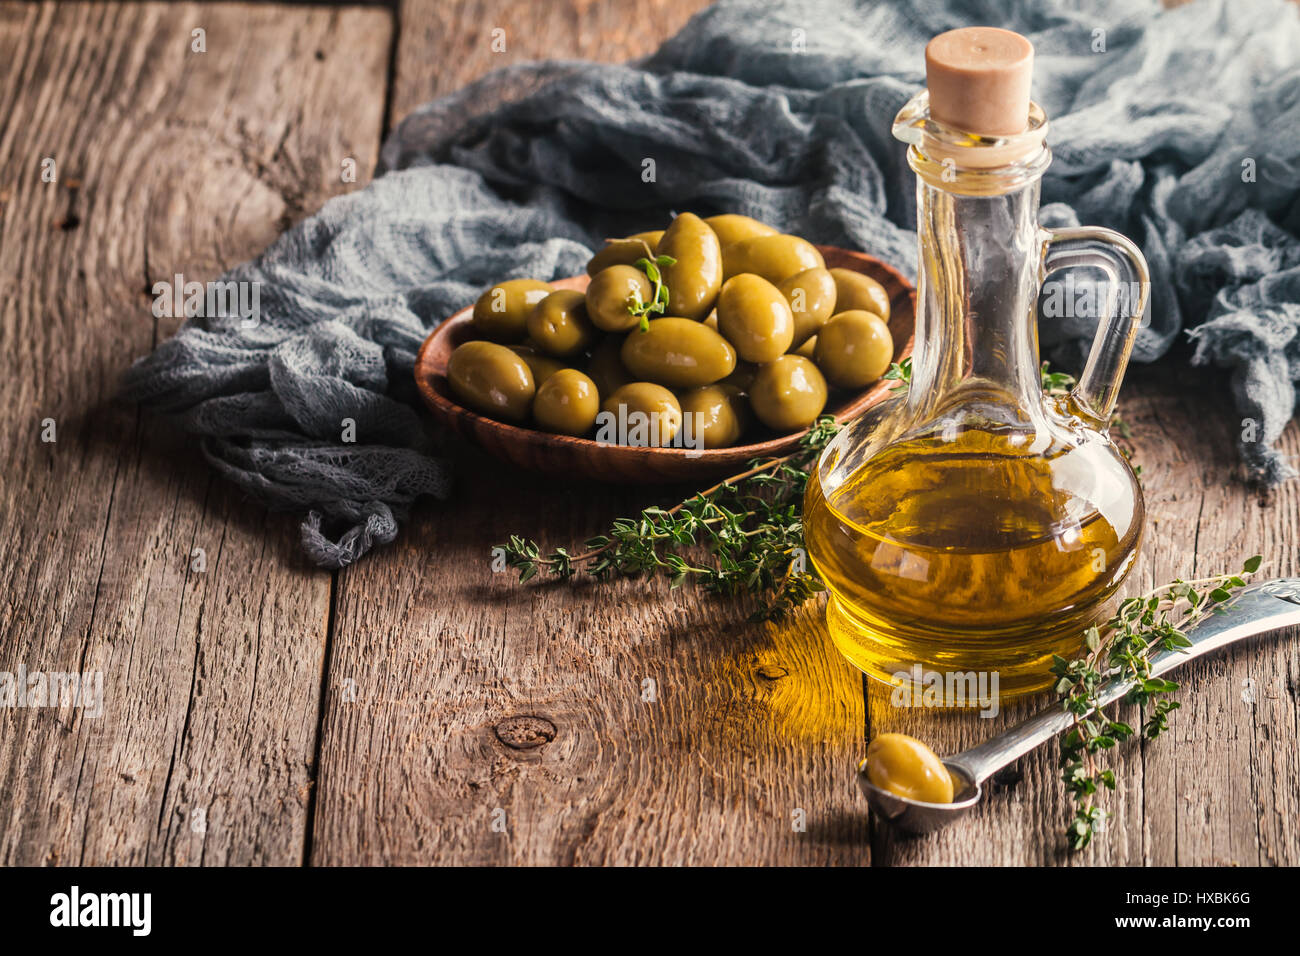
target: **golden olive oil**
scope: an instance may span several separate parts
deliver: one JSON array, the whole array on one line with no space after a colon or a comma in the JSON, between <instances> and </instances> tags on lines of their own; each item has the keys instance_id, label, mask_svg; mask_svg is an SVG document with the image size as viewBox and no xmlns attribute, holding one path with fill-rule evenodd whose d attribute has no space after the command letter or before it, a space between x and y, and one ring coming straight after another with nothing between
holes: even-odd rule
<instances>
[{"instance_id":1,"label":"golden olive oil","mask_svg":"<svg viewBox=\"0 0 1300 956\"><path fill-rule=\"evenodd\" d=\"M1081 647L1083 631L1103 615L1106 603L1124 577L1136 551L1142 525L1141 498L1133 494L1130 472L1114 447L1100 435L1043 449L1021 430L992 428L902 440L885 446L825 497L816 468L809 482L804 520L810 558L829 589L828 625L835 644L848 659L872 677L893 683L893 675L919 667L928 672L996 672L1002 697L1048 687L1052 654L1071 656Z\"/></svg>"},{"instance_id":2,"label":"golden olive oil","mask_svg":"<svg viewBox=\"0 0 1300 956\"><path fill-rule=\"evenodd\" d=\"M971 73L961 85L943 81L936 111L926 90L913 97L895 117L894 136L908 144L907 162L917 176L918 259L914 338L905 388L844 426L827 447L810 480L803 513L807 555L829 588L827 623L836 647L867 674L921 693L923 707L942 686L941 706L969 706L970 681L1004 697L1048 688L1052 656L1077 653L1088 627L1103 617L1136 557L1144 515L1141 488L1106 431L1149 294L1149 274L1140 250L1120 234L1093 226L1048 230L1038 223L1040 179L1051 161L1045 113L1028 99L1027 42L1019 38L1015 55L957 30L967 53L990 59L991 69ZM1038 302L1050 275L1081 268L1103 272L1108 292L1093 305L1044 319L1089 319L1096 330L1089 356L1068 396L1045 395L1040 372ZM972 103L996 100L1011 91L1025 102L1002 101L1005 113L990 128L968 128L953 119ZM971 95L969 84L992 83L998 96Z\"/></svg>"}]
</instances>

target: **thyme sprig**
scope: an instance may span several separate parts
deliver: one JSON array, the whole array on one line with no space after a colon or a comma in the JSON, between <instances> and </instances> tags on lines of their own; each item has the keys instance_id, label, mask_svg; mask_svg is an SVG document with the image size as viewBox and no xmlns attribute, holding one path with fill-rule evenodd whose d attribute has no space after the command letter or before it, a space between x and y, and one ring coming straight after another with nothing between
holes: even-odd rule
<instances>
[{"instance_id":1,"label":"thyme sprig","mask_svg":"<svg viewBox=\"0 0 1300 956\"><path fill-rule=\"evenodd\" d=\"M1103 789L1116 790L1115 770L1101 767L1097 754L1137 735L1134 727L1108 716L1100 705L1099 694L1106 681L1118 676L1132 681L1133 686L1121 700L1144 708L1146 716L1141 729L1142 736L1151 741L1168 729L1168 715L1181 705L1168 696L1180 687L1177 682L1151 676L1151 655L1163 651L1173 651L1192 646L1184 631L1230 598L1262 564L1260 555L1245 560L1241 572L1188 581L1180 580L1121 602L1115 615L1101 627L1090 627L1085 633L1085 649L1073 661L1055 655L1051 670L1064 708L1074 716L1072 728L1060 740L1061 779L1074 799L1074 813L1065 833L1074 850L1086 848L1111 815L1096 799Z\"/></svg>"},{"instance_id":2,"label":"thyme sprig","mask_svg":"<svg viewBox=\"0 0 1300 956\"><path fill-rule=\"evenodd\" d=\"M896 390L909 387L912 374L912 356L904 357L901 362L891 363L888 370L882 377L886 380L898 382L891 389Z\"/></svg>"},{"instance_id":3,"label":"thyme sprig","mask_svg":"<svg viewBox=\"0 0 1300 956\"><path fill-rule=\"evenodd\" d=\"M784 457L751 461L745 470L667 509L655 506L645 509L635 518L618 518L604 534L587 540L576 553L561 547L544 554L534 540L515 535L492 551L504 555L507 566L519 570L521 583L541 575L568 579L581 575L603 580L615 574L633 576L657 572L668 576L674 589L694 577L707 589L727 596L753 592L762 602L756 620L778 620L825 588L808 563L802 535L802 502L809 470L841 426L825 415L801 437L798 451ZM1051 373L1043 363L1043 389L1062 395L1074 382L1066 373ZM884 377L907 387L913 371L910 357L892 365ZM691 558L703 548L710 558Z\"/></svg>"},{"instance_id":4,"label":"thyme sprig","mask_svg":"<svg viewBox=\"0 0 1300 956\"><path fill-rule=\"evenodd\" d=\"M636 260L634 265L644 271L653 284L652 296L649 302L643 301L638 290L633 290L629 300L629 314L639 318L639 329L643 332L648 331L650 315L654 314L665 315L669 304L669 290L663 281L662 269L676 264L677 260L669 255L660 255L653 258L643 257Z\"/></svg>"},{"instance_id":5,"label":"thyme sprig","mask_svg":"<svg viewBox=\"0 0 1300 956\"><path fill-rule=\"evenodd\" d=\"M788 456L752 460L744 472L726 479L672 507L648 507L636 517L616 519L605 533L587 540L576 554L560 547L544 555L535 541L513 535L501 548L508 566L519 570L521 583L541 574L565 579L582 574L601 580L615 574L629 576L661 572L675 589L693 577L709 591L729 596L755 594L761 603L752 620L778 620L825 587L808 565L804 548L801 509L810 469L840 427L831 416L823 416L801 437L798 449Z\"/></svg>"},{"instance_id":6,"label":"thyme sprig","mask_svg":"<svg viewBox=\"0 0 1300 956\"><path fill-rule=\"evenodd\" d=\"M1050 365L1049 361L1043 361L1040 366L1040 378L1043 391L1049 395L1056 396L1065 396L1075 386L1076 380L1074 376L1065 372L1055 372L1050 370Z\"/></svg>"}]
</instances>

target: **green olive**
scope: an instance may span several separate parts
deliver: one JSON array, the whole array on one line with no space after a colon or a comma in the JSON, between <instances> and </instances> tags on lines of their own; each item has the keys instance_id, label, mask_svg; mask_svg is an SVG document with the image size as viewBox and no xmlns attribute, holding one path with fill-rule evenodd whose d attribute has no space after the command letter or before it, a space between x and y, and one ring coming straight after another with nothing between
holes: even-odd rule
<instances>
[{"instance_id":1,"label":"green olive","mask_svg":"<svg viewBox=\"0 0 1300 956\"><path fill-rule=\"evenodd\" d=\"M527 319L537 303L555 290L549 283L530 279L515 279L497 283L482 294L476 302L472 314L472 325L479 336L497 342L521 342L525 337Z\"/></svg>"},{"instance_id":2,"label":"green olive","mask_svg":"<svg viewBox=\"0 0 1300 956\"><path fill-rule=\"evenodd\" d=\"M868 746L866 764L867 779L878 788L908 799L935 804L951 803L955 794L951 775L940 759L928 746L911 736L899 733L884 733L874 738Z\"/></svg>"},{"instance_id":3,"label":"green olive","mask_svg":"<svg viewBox=\"0 0 1300 956\"><path fill-rule=\"evenodd\" d=\"M535 384L539 386L554 373L567 367L555 359L540 353L531 344L524 344L507 346L510 350L521 357L528 366L533 375Z\"/></svg>"},{"instance_id":4,"label":"green olive","mask_svg":"<svg viewBox=\"0 0 1300 956\"><path fill-rule=\"evenodd\" d=\"M475 340L461 344L452 353L448 361L447 376L452 392L469 407L491 417L510 422L526 421L535 392L533 375L524 359L506 347L488 342Z\"/></svg>"},{"instance_id":5,"label":"green olive","mask_svg":"<svg viewBox=\"0 0 1300 956\"><path fill-rule=\"evenodd\" d=\"M620 387L634 380L623 365L620 354L623 339L622 335L607 335L595 346L587 363L587 373L596 385L602 399L612 394Z\"/></svg>"},{"instance_id":6,"label":"green olive","mask_svg":"<svg viewBox=\"0 0 1300 956\"><path fill-rule=\"evenodd\" d=\"M538 349L554 357L568 357L583 351L595 341L598 334L587 314L585 293L576 290L565 289L553 292L537 304L527 320L526 326L529 338Z\"/></svg>"},{"instance_id":7,"label":"green olive","mask_svg":"<svg viewBox=\"0 0 1300 956\"><path fill-rule=\"evenodd\" d=\"M786 354L759 368L749 392L753 410L762 423L777 431L789 431L808 427L818 418L826 403L827 389L825 380L813 362L801 356Z\"/></svg>"},{"instance_id":8,"label":"green olive","mask_svg":"<svg viewBox=\"0 0 1300 956\"><path fill-rule=\"evenodd\" d=\"M814 335L797 348L791 350L791 354L796 354L813 360L815 353L816 343L818 339L818 335Z\"/></svg>"},{"instance_id":9,"label":"green olive","mask_svg":"<svg viewBox=\"0 0 1300 956\"><path fill-rule=\"evenodd\" d=\"M675 396L667 389L651 382L633 382L621 387L603 402L595 441L610 444L622 444L643 447L664 447L669 446L681 427L681 408Z\"/></svg>"},{"instance_id":10,"label":"green olive","mask_svg":"<svg viewBox=\"0 0 1300 956\"><path fill-rule=\"evenodd\" d=\"M644 272L630 265L615 265L601 271L593 277L586 291L587 316L596 327L608 332L618 332L627 331L638 326L640 320L629 311L629 306L638 296L643 303L652 301L654 293L652 284Z\"/></svg>"},{"instance_id":11,"label":"green olive","mask_svg":"<svg viewBox=\"0 0 1300 956\"><path fill-rule=\"evenodd\" d=\"M624 365L636 378L675 388L686 388L709 384L728 376L736 367L736 351L723 337L700 322L678 317L650 320L648 331L633 331L624 340L620 354Z\"/></svg>"},{"instance_id":12,"label":"green olive","mask_svg":"<svg viewBox=\"0 0 1300 956\"><path fill-rule=\"evenodd\" d=\"M790 305L777 287L762 277L749 273L742 273L727 280L720 293L717 306L718 330L735 348L738 356L747 361L758 363L770 362L789 349L794 333L794 321Z\"/></svg>"},{"instance_id":13,"label":"green olive","mask_svg":"<svg viewBox=\"0 0 1300 956\"><path fill-rule=\"evenodd\" d=\"M822 328L818 334L814 360L830 384L842 388L860 388L880 378L889 368L894 352L893 341L886 323L877 315L860 309L837 313Z\"/></svg>"},{"instance_id":14,"label":"green olive","mask_svg":"<svg viewBox=\"0 0 1300 956\"><path fill-rule=\"evenodd\" d=\"M720 383L687 390L678 397L683 417L683 433L699 443L696 447L711 449L734 445L744 431L749 411L743 392L737 387Z\"/></svg>"},{"instance_id":15,"label":"green olive","mask_svg":"<svg viewBox=\"0 0 1300 956\"><path fill-rule=\"evenodd\" d=\"M777 285L789 278L808 269L826 267L822 255L812 244L798 236L779 234L745 239L727 246L723 256L723 267L724 279L743 273L754 273Z\"/></svg>"},{"instance_id":16,"label":"green olive","mask_svg":"<svg viewBox=\"0 0 1300 956\"><path fill-rule=\"evenodd\" d=\"M735 370L729 375L720 381L719 384L734 386L747 393L751 387L759 367L750 362L738 361Z\"/></svg>"},{"instance_id":17,"label":"green olive","mask_svg":"<svg viewBox=\"0 0 1300 956\"><path fill-rule=\"evenodd\" d=\"M836 313L854 310L863 310L875 313L887 322L890 317L890 300L887 292L879 282L857 271L841 268L829 270L836 284L836 300L834 309Z\"/></svg>"},{"instance_id":18,"label":"green olive","mask_svg":"<svg viewBox=\"0 0 1300 956\"><path fill-rule=\"evenodd\" d=\"M791 350L795 349L816 333L835 311L836 287L833 276L824 268L811 268L788 278L778 286L790 305L794 321L794 333Z\"/></svg>"},{"instance_id":19,"label":"green olive","mask_svg":"<svg viewBox=\"0 0 1300 956\"><path fill-rule=\"evenodd\" d=\"M723 248L735 242L754 237L777 234L778 230L760 221L747 216L735 214L725 214L709 217L704 220L714 232Z\"/></svg>"},{"instance_id":20,"label":"green olive","mask_svg":"<svg viewBox=\"0 0 1300 956\"><path fill-rule=\"evenodd\" d=\"M606 240L605 246L596 253L589 262L587 268L588 275L593 276L604 269L614 265L631 265L641 258L654 259L654 251L664 233L664 229L635 234L621 239Z\"/></svg>"},{"instance_id":21,"label":"green olive","mask_svg":"<svg viewBox=\"0 0 1300 956\"><path fill-rule=\"evenodd\" d=\"M662 267L663 282L669 293L668 307L672 315L702 321L713 307L722 283L722 254L717 236L702 219L690 213L682 213L674 219L657 246L656 255L672 257L676 263Z\"/></svg>"},{"instance_id":22,"label":"green olive","mask_svg":"<svg viewBox=\"0 0 1300 956\"><path fill-rule=\"evenodd\" d=\"M588 376L575 369L563 369L544 381L537 389L532 408L534 420L545 430L574 436L581 436L591 429L596 420L600 404L596 385Z\"/></svg>"}]
</instances>

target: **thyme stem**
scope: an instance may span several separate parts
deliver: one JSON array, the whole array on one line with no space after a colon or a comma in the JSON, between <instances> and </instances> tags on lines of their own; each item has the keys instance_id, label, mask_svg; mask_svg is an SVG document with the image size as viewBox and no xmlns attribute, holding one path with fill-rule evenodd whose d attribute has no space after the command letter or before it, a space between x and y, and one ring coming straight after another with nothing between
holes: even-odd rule
<instances>
[{"instance_id":1,"label":"thyme stem","mask_svg":"<svg viewBox=\"0 0 1300 956\"><path fill-rule=\"evenodd\" d=\"M1152 740L1168 729L1168 715L1181 705L1168 697L1180 687L1176 682L1150 676L1152 654L1191 646L1184 630L1231 597L1233 591L1245 585L1245 576L1257 571L1263 559L1256 555L1244 562L1242 572L1175 582L1122 601L1115 615L1103 625L1091 627L1085 633L1085 650L1074 661L1056 656L1051 669L1063 707L1073 715L1072 727L1061 740L1059 761L1064 784L1074 798L1074 812L1065 834L1073 850L1086 848L1112 814L1095 800L1102 789L1115 790L1117 785L1114 769L1101 769L1096 754L1136 735L1135 728L1107 716L1097 694L1109 678L1126 673L1134 683L1122 701L1152 708L1142 726L1142 736Z\"/></svg>"}]
</instances>

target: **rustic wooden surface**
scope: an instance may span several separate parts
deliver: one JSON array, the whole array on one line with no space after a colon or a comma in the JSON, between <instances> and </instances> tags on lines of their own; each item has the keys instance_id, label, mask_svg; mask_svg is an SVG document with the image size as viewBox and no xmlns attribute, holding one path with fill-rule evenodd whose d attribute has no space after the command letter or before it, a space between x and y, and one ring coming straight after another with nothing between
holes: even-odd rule
<instances>
[{"instance_id":1,"label":"rustic wooden surface","mask_svg":"<svg viewBox=\"0 0 1300 956\"><path fill-rule=\"evenodd\" d=\"M178 273L207 280L266 246L284 226L347 188L337 173L346 155L372 168L382 125L382 99L354 92L385 83L391 22L387 12L227 5L7 3L0 7L0 191L1 359L5 399L3 522L0 555L0 670L104 670L106 702L103 718L40 709L0 711L0 863L299 863L309 829L331 577L299 561L293 520L272 518L209 472L190 444L112 397L120 371L179 324L151 317L152 283ZM194 28L206 29L207 53L190 52ZM41 161L54 158L58 183L41 182ZM55 421L57 442L40 442L41 421ZM203 548L207 570L191 571L193 549Z\"/></svg>"},{"instance_id":2,"label":"rustic wooden surface","mask_svg":"<svg viewBox=\"0 0 1300 956\"><path fill-rule=\"evenodd\" d=\"M395 544L336 576L305 566L295 551L295 521L268 514L209 473L189 441L110 397L119 370L177 325L150 317L148 286L177 272L205 280L255 252L330 196L364 185L387 122L503 63L555 55L620 60L647 53L703 0L407 0L398 9L230 4L0 4L0 335L6 464L0 475L0 670L105 670L106 712L97 720L71 710L0 710L0 863L294 863L1293 864L1300 862L1299 643L1296 633L1189 665L1169 740L1127 748L1118 759L1125 785L1108 839L1082 856L1065 855L1058 833L1067 810L1048 748L997 781L983 810L934 838L902 839L869 819L851 776L867 735L901 727L954 750L1015 719L1018 707L991 721L896 712L832 651L813 610L780 627L744 624L747 609L649 581L599 587L525 586L490 570L487 550L513 531L562 545L670 494L536 479L454 444L461 481L453 505L424 504ZM1233 412L1180 364L1134 371L1124 400L1151 518L1133 591L1182 575L1214 573L1258 550L1274 576L1300 571L1300 491L1293 482L1265 503L1233 480ZM208 54L188 53L193 28L207 30ZM356 158L362 182L342 183L339 164ZM40 161L56 158L59 184L40 182ZM39 441L42 419L57 421L58 442ZM505 53L488 47L495 26L508 30ZM1283 445L1300 453L1300 431L1293 424ZM205 548L206 571L190 568L195 547Z\"/></svg>"}]
</instances>

